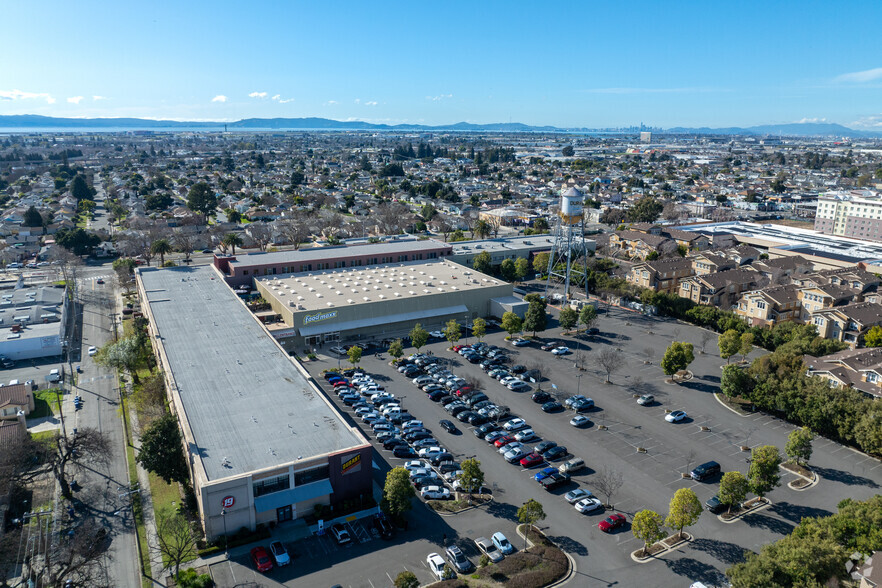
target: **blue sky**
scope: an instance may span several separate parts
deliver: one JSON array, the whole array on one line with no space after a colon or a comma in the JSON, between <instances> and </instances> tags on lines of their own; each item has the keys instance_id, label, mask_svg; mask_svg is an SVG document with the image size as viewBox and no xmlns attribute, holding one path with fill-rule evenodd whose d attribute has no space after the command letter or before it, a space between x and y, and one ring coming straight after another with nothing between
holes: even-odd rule
<instances>
[{"instance_id":1,"label":"blue sky","mask_svg":"<svg viewBox=\"0 0 882 588\"><path fill-rule=\"evenodd\" d=\"M518 122L539 125L600 127L645 124L660 126L724 126L823 120L860 128L882 128L882 51L868 23L882 23L882 1L661 2L657 0L557 2L427 2L239 1L63 2L4 2L4 48L0 53L0 114L37 114L74 117L125 116L187 120L234 120L251 117L321 117L393 123Z\"/></svg>"}]
</instances>

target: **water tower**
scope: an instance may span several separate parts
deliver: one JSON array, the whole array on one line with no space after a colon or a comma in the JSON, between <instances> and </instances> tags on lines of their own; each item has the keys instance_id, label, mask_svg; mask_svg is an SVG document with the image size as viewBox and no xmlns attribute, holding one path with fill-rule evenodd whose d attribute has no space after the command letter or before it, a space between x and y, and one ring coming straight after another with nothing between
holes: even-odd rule
<instances>
[{"instance_id":1,"label":"water tower","mask_svg":"<svg viewBox=\"0 0 882 588\"><path fill-rule=\"evenodd\" d=\"M559 213L555 223L545 291L546 300L560 302L562 308L572 299L571 285L584 292L587 299L587 263L589 252L584 238L583 203L585 197L582 192L575 188L570 188L561 194Z\"/></svg>"}]
</instances>

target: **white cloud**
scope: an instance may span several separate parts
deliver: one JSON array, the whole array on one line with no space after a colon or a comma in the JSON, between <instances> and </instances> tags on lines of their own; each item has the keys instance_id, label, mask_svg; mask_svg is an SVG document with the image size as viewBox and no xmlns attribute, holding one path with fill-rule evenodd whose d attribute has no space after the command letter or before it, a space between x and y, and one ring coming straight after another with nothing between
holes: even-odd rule
<instances>
[{"instance_id":1,"label":"white cloud","mask_svg":"<svg viewBox=\"0 0 882 588\"><path fill-rule=\"evenodd\" d=\"M48 104L52 104L56 101L49 93L41 93L25 92L15 89L13 90L0 90L0 100L11 101L17 100L38 99L44 99Z\"/></svg>"},{"instance_id":2,"label":"white cloud","mask_svg":"<svg viewBox=\"0 0 882 588\"><path fill-rule=\"evenodd\" d=\"M378 102L376 101L369 101L364 104L367 106L374 106L378 105Z\"/></svg>"},{"instance_id":3,"label":"white cloud","mask_svg":"<svg viewBox=\"0 0 882 588\"><path fill-rule=\"evenodd\" d=\"M882 128L882 113L877 115L872 115L863 117L853 122L849 126L855 128L878 129Z\"/></svg>"},{"instance_id":4,"label":"white cloud","mask_svg":"<svg viewBox=\"0 0 882 588\"><path fill-rule=\"evenodd\" d=\"M359 104L361 103L361 99L360 98L356 98L354 101L355 104Z\"/></svg>"},{"instance_id":5,"label":"white cloud","mask_svg":"<svg viewBox=\"0 0 882 588\"><path fill-rule=\"evenodd\" d=\"M275 94L271 99L280 103L281 104L290 103L288 102L292 102L295 100L293 98L287 99L283 99L280 94Z\"/></svg>"},{"instance_id":6,"label":"white cloud","mask_svg":"<svg viewBox=\"0 0 882 588\"><path fill-rule=\"evenodd\" d=\"M434 96L426 96L427 101L428 100L435 101L439 101L447 99L451 99L453 96L453 94L440 94L442 95Z\"/></svg>"},{"instance_id":7,"label":"white cloud","mask_svg":"<svg viewBox=\"0 0 882 588\"><path fill-rule=\"evenodd\" d=\"M254 98L264 98L267 96L267 92L256 92L256 91L249 94L248 95L249 97Z\"/></svg>"},{"instance_id":8,"label":"white cloud","mask_svg":"<svg viewBox=\"0 0 882 588\"><path fill-rule=\"evenodd\" d=\"M72 97L68 97L67 100L68 103L77 104L77 105L83 100L83 96L76 96Z\"/></svg>"},{"instance_id":9,"label":"white cloud","mask_svg":"<svg viewBox=\"0 0 882 588\"><path fill-rule=\"evenodd\" d=\"M223 95L218 95L211 99L211 102L218 102L223 103L227 101L227 96Z\"/></svg>"},{"instance_id":10,"label":"white cloud","mask_svg":"<svg viewBox=\"0 0 882 588\"><path fill-rule=\"evenodd\" d=\"M326 102L325 105L334 105L338 104L338 101L334 100L330 100Z\"/></svg>"},{"instance_id":11,"label":"white cloud","mask_svg":"<svg viewBox=\"0 0 882 588\"><path fill-rule=\"evenodd\" d=\"M108 100L108 98L104 96L98 95L93 95L92 98L93 102L94 101Z\"/></svg>"},{"instance_id":12,"label":"white cloud","mask_svg":"<svg viewBox=\"0 0 882 588\"><path fill-rule=\"evenodd\" d=\"M834 80L835 82L858 83L862 83L874 81L882 79L882 68L876 68L862 71L847 73L837 76Z\"/></svg>"},{"instance_id":13,"label":"white cloud","mask_svg":"<svg viewBox=\"0 0 882 588\"><path fill-rule=\"evenodd\" d=\"M821 117L804 117L796 122L801 124L808 123L826 123L828 119Z\"/></svg>"}]
</instances>

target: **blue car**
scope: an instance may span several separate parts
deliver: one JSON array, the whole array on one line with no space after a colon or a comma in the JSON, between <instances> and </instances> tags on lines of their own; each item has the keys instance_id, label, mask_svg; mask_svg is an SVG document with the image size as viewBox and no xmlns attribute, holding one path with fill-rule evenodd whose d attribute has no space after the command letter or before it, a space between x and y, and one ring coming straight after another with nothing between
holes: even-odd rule
<instances>
[{"instance_id":1,"label":"blue car","mask_svg":"<svg viewBox=\"0 0 882 588\"><path fill-rule=\"evenodd\" d=\"M538 472L534 476L535 482L541 482L541 480L547 477L553 473L559 471L554 467L547 467Z\"/></svg>"},{"instance_id":2,"label":"blue car","mask_svg":"<svg viewBox=\"0 0 882 588\"><path fill-rule=\"evenodd\" d=\"M514 547L508 540L503 533L497 532L493 534L491 539L493 543L503 554L508 555L514 552Z\"/></svg>"}]
</instances>

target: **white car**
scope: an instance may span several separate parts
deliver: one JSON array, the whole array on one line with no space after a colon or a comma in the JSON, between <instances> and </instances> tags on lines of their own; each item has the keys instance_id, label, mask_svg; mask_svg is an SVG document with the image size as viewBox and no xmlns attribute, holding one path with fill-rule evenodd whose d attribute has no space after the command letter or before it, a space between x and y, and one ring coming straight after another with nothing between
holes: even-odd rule
<instances>
[{"instance_id":1,"label":"white car","mask_svg":"<svg viewBox=\"0 0 882 588\"><path fill-rule=\"evenodd\" d=\"M403 467L409 471L412 471L416 469L430 469L431 465L427 462L422 460L412 460L405 463Z\"/></svg>"},{"instance_id":2,"label":"white car","mask_svg":"<svg viewBox=\"0 0 882 588\"><path fill-rule=\"evenodd\" d=\"M451 495L449 490L446 488L442 488L438 486L427 486L422 488L420 492L422 498L428 500L445 500L450 499Z\"/></svg>"},{"instance_id":3,"label":"white car","mask_svg":"<svg viewBox=\"0 0 882 588\"><path fill-rule=\"evenodd\" d=\"M643 406L650 405L655 401L653 394L644 394L639 397L637 401L638 404Z\"/></svg>"},{"instance_id":4,"label":"white car","mask_svg":"<svg viewBox=\"0 0 882 588\"><path fill-rule=\"evenodd\" d=\"M504 385L502 386L507 386L512 383L515 382L519 381L518 379L512 376L506 376L499 380L500 384Z\"/></svg>"},{"instance_id":5,"label":"white car","mask_svg":"<svg viewBox=\"0 0 882 588\"><path fill-rule=\"evenodd\" d=\"M503 425L503 429L510 432L518 431L528 427L527 422L520 418L513 418L508 421Z\"/></svg>"},{"instance_id":6,"label":"white car","mask_svg":"<svg viewBox=\"0 0 882 588\"><path fill-rule=\"evenodd\" d=\"M519 442L515 441L502 446L498 450L498 454L504 455L510 451L517 448L523 448L523 444Z\"/></svg>"},{"instance_id":7,"label":"white car","mask_svg":"<svg viewBox=\"0 0 882 588\"><path fill-rule=\"evenodd\" d=\"M446 473L442 476L445 481L449 483L455 483L459 477L463 472L462 470L454 470Z\"/></svg>"},{"instance_id":8,"label":"white car","mask_svg":"<svg viewBox=\"0 0 882 588\"><path fill-rule=\"evenodd\" d=\"M441 331L435 330L436 331L432 331L429 333L430 337L435 338L441 339L445 338L445 334Z\"/></svg>"},{"instance_id":9,"label":"white car","mask_svg":"<svg viewBox=\"0 0 882 588\"><path fill-rule=\"evenodd\" d=\"M421 476L427 476L433 473L431 469L427 464L426 467L415 468L408 471L410 472L409 476L411 480Z\"/></svg>"},{"instance_id":10,"label":"white car","mask_svg":"<svg viewBox=\"0 0 882 588\"><path fill-rule=\"evenodd\" d=\"M445 562L441 555L437 553L430 553L427 558L427 564L431 572L440 580L444 579Z\"/></svg>"},{"instance_id":11,"label":"white car","mask_svg":"<svg viewBox=\"0 0 882 588\"><path fill-rule=\"evenodd\" d=\"M579 500L575 505L575 509L582 514L592 512L599 509L603 509L603 505L599 499L591 497Z\"/></svg>"},{"instance_id":12,"label":"white car","mask_svg":"<svg viewBox=\"0 0 882 588\"><path fill-rule=\"evenodd\" d=\"M90 356L94 356L96 355L98 350L97 347L93 346L90 346L88 349L88 355Z\"/></svg>"},{"instance_id":13,"label":"white car","mask_svg":"<svg viewBox=\"0 0 882 588\"><path fill-rule=\"evenodd\" d=\"M568 347L564 346L560 346L553 349L552 352L553 355L565 355L570 353L570 351Z\"/></svg>"},{"instance_id":14,"label":"white car","mask_svg":"<svg viewBox=\"0 0 882 588\"><path fill-rule=\"evenodd\" d=\"M679 422L687 418L687 412L680 410L676 410L664 416L665 420L670 423L674 423Z\"/></svg>"},{"instance_id":15,"label":"white car","mask_svg":"<svg viewBox=\"0 0 882 588\"><path fill-rule=\"evenodd\" d=\"M330 352L331 351L339 355L343 356L347 355L347 351L342 347L341 346L337 346L330 348Z\"/></svg>"},{"instance_id":16,"label":"white car","mask_svg":"<svg viewBox=\"0 0 882 588\"><path fill-rule=\"evenodd\" d=\"M519 431L514 437L516 441L522 442L529 441L533 440L536 436L533 430L529 428L527 428Z\"/></svg>"},{"instance_id":17,"label":"white car","mask_svg":"<svg viewBox=\"0 0 882 588\"><path fill-rule=\"evenodd\" d=\"M419 450L418 455L421 458L431 459L434 455L438 455L444 452L444 449L438 446L429 446L431 447L426 447Z\"/></svg>"},{"instance_id":18,"label":"white car","mask_svg":"<svg viewBox=\"0 0 882 588\"><path fill-rule=\"evenodd\" d=\"M507 386L509 390L517 392L528 390L530 386L524 382L520 380L515 380L514 382L510 382Z\"/></svg>"},{"instance_id":19,"label":"white car","mask_svg":"<svg viewBox=\"0 0 882 588\"><path fill-rule=\"evenodd\" d=\"M525 346L530 344L530 341L526 339L520 338L518 338L511 341L511 345L518 347Z\"/></svg>"}]
</instances>

